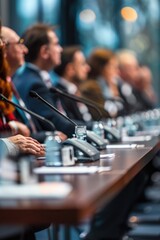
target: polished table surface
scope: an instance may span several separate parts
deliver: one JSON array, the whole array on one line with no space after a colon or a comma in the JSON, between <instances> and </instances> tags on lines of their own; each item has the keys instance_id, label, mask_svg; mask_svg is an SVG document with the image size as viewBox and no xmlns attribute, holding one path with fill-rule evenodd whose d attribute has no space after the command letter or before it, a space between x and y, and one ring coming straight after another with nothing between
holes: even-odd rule
<instances>
[{"instance_id":1,"label":"polished table surface","mask_svg":"<svg viewBox=\"0 0 160 240\"><path fill-rule=\"evenodd\" d=\"M48 177L49 181L53 181L58 178L59 180L67 182L71 184L73 188L72 192L64 199L0 199L0 223L5 223L28 224L34 223L38 224L52 222L58 224L77 224L86 218L92 216L96 210L112 199L117 193L125 187L127 183L149 163L155 155L159 149L159 139L153 136L152 140L138 143L139 146L135 148L128 148L124 149L114 148L102 151L108 153L115 153L115 157L112 159L104 159L91 163L87 163L84 165L106 166L110 166L112 170L104 172L91 174L54 175L49 175Z\"/></svg>"}]
</instances>

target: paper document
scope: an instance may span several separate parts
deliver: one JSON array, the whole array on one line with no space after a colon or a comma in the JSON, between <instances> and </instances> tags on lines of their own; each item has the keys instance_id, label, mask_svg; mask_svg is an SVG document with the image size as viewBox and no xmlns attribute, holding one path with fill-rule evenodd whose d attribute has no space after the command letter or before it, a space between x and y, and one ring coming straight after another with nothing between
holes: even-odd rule
<instances>
[{"instance_id":1,"label":"paper document","mask_svg":"<svg viewBox=\"0 0 160 240\"><path fill-rule=\"evenodd\" d=\"M106 153L101 153L100 156L100 160L102 158L111 159L115 157L115 153L108 153L110 154Z\"/></svg>"},{"instance_id":2,"label":"paper document","mask_svg":"<svg viewBox=\"0 0 160 240\"><path fill-rule=\"evenodd\" d=\"M109 144L108 146L107 144L107 149L116 148L121 148L119 149L124 148L136 148L137 146L137 144Z\"/></svg>"},{"instance_id":3,"label":"paper document","mask_svg":"<svg viewBox=\"0 0 160 240\"><path fill-rule=\"evenodd\" d=\"M67 167L45 167L45 166L43 167L35 168L34 171L34 173L39 174L91 174L100 172L105 171L110 171L111 169L111 167L109 166L102 167L96 166L83 166Z\"/></svg>"},{"instance_id":4,"label":"paper document","mask_svg":"<svg viewBox=\"0 0 160 240\"><path fill-rule=\"evenodd\" d=\"M9 198L11 199L16 198L63 198L67 196L72 190L72 186L68 183L62 182L42 182L44 183L40 183L31 185L1 185L0 188L0 199Z\"/></svg>"},{"instance_id":5,"label":"paper document","mask_svg":"<svg viewBox=\"0 0 160 240\"><path fill-rule=\"evenodd\" d=\"M152 138L152 136L148 135L144 136L125 136L122 138L122 142L131 142L136 141L134 142L145 141L150 141Z\"/></svg>"}]
</instances>

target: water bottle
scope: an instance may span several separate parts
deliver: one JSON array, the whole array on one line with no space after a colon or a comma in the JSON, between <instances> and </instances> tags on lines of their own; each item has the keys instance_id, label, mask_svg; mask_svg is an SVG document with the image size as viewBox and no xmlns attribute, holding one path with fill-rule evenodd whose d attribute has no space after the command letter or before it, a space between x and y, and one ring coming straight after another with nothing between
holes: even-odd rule
<instances>
[{"instance_id":1,"label":"water bottle","mask_svg":"<svg viewBox=\"0 0 160 240\"><path fill-rule=\"evenodd\" d=\"M61 149L62 145L61 140L59 137L59 136L54 135L51 135L47 136L47 137L45 141L46 153L46 158L45 165L48 166L61 166L62 164Z\"/></svg>"},{"instance_id":2,"label":"water bottle","mask_svg":"<svg viewBox=\"0 0 160 240\"><path fill-rule=\"evenodd\" d=\"M85 125L79 125L81 126L76 126L75 129L75 137L80 140L86 141L87 134L87 130Z\"/></svg>"},{"instance_id":3,"label":"water bottle","mask_svg":"<svg viewBox=\"0 0 160 240\"><path fill-rule=\"evenodd\" d=\"M87 130L85 125L79 125L81 126L76 126L75 129L75 137L79 140L84 142L85 141L86 141L87 134ZM75 153L77 158L82 158L84 155L85 154L81 151L77 149L76 149Z\"/></svg>"},{"instance_id":4,"label":"water bottle","mask_svg":"<svg viewBox=\"0 0 160 240\"><path fill-rule=\"evenodd\" d=\"M128 136L134 136L136 132L137 129L135 124L134 123L132 118L130 117L126 117L125 120L125 126L127 133Z\"/></svg>"},{"instance_id":5,"label":"water bottle","mask_svg":"<svg viewBox=\"0 0 160 240\"><path fill-rule=\"evenodd\" d=\"M93 129L93 133L94 132L99 136L104 139L104 127L102 122L95 121L93 124L92 131Z\"/></svg>"}]
</instances>

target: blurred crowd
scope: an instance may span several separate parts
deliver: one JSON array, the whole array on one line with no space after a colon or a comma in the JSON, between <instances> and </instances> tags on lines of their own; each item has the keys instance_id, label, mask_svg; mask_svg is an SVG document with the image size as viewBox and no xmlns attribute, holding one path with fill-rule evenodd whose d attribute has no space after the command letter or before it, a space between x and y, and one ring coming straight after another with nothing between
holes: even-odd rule
<instances>
[{"instance_id":1,"label":"blurred crowd","mask_svg":"<svg viewBox=\"0 0 160 240\"><path fill-rule=\"evenodd\" d=\"M98 119L97 114L90 104L86 104L82 101L78 102L68 98L62 94L53 91L52 86L68 94L82 98L91 103L102 112L102 120L124 116L152 109L157 106L157 98L153 86L153 76L149 67L139 63L138 58L135 53L128 49L118 49L116 52L106 48L98 47L93 50L86 58L81 47L82 46L73 46L61 47L54 28L46 24L41 23L30 26L21 37L12 29L1 25L0 38L0 92L1 96L0 105L0 137L1 149L5 149L3 153L15 153L19 152L33 154L37 156L44 156L45 150L42 144L50 132L59 136L62 141L69 137L73 136L75 126L43 103L38 100L31 97L29 92L34 91L55 107L62 113L66 115L78 124L86 124L89 130L92 127L93 122ZM31 116L4 100L3 96L7 98L8 100L27 108L49 120L54 124L54 127L45 122Z\"/></svg>"},{"instance_id":2,"label":"blurred crowd","mask_svg":"<svg viewBox=\"0 0 160 240\"><path fill-rule=\"evenodd\" d=\"M36 24L27 29L21 38L14 30L4 26L1 27L1 56L0 91L5 97L26 107L34 112L43 116L55 124L55 129L43 122L29 116L23 112L16 109L11 105L1 100L0 104L1 108L1 117L0 122L1 136L9 134L13 135L17 134L21 134L27 137L31 136L43 143L48 131L55 131L64 140L69 137L74 133L74 127L68 122L43 104L39 104L37 100L30 97L30 91L35 91L42 97L64 114L78 123L85 123L90 128L93 121L98 119L94 109L81 102L76 102L52 91L51 88L55 87L70 94L84 98L91 102L101 110L102 115L102 119L113 118L151 109L156 108L157 100L153 85L153 80L152 73L148 66L144 66L138 62L138 58L135 53L128 49L118 49L116 52L106 48L96 47L86 58L80 46L69 46L62 48L59 43L59 40L54 29L50 26L46 24Z\"/></svg>"}]
</instances>

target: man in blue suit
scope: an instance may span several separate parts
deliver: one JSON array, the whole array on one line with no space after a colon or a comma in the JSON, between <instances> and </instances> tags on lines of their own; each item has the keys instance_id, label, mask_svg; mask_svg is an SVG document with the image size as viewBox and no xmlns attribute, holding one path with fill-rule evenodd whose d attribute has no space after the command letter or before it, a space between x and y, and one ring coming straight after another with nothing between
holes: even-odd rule
<instances>
[{"instance_id":1,"label":"man in blue suit","mask_svg":"<svg viewBox=\"0 0 160 240\"><path fill-rule=\"evenodd\" d=\"M13 79L17 89L26 105L30 109L34 112L43 116L47 119L54 123L57 130L63 132L70 138L74 132L75 126L70 122L62 117L57 113L44 104L39 102L39 100L31 98L29 94L31 90L36 91L38 94L52 105L55 106L55 100L53 95L49 89L51 85L50 77L49 73L53 68L61 63L61 54L62 50L55 32L54 32L53 28L48 25L44 24L37 24L27 29L23 36L24 40L24 43L28 49L28 52L25 57L26 63L21 70L16 73ZM38 124L40 129L51 131L51 127L47 124L34 119L36 125Z\"/></svg>"},{"instance_id":2,"label":"man in blue suit","mask_svg":"<svg viewBox=\"0 0 160 240\"><path fill-rule=\"evenodd\" d=\"M1 31L1 35L5 44L4 50L6 59L10 69L10 77L14 76L15 73L18 68L24 64L24 57L28 50L23 43L23 39L21 39L15 31L7 27L3 26L2 25ZM32 137L37 139L38 141L43 142L48 134L48 131L43 130L41 126L39 126L39 123L34 124L32 116L18 109L16 109L15 113L16 117L19 121L24 123L29 127L31 134ZM11 100L25 108L25 104L22 99L20 95L21 95L17 90L15 86L11 80L13 95L13 99ZM66 135L59 131L56 131L56 133L62 140L66 140ZM54 128L50 130L50 132L54 130Z\"/></svg>"},{"instance_id":3,"label":"man in blue suit","mask_svg":"<svg viewBox=\"0 0 160 240\"><path fill-rule=\"evenodd\" d=\"M81 92L79 91L79 87L81 83L87 80L88 73L90 69L89 65L87 63L84 55L80 47L76 46L72 46L64 47L61 56L61 64L54 69L55 73L59 74L59 80L57 84L56 83L56 87L69 94L76 96L81 96ZM60 102L68 116L73 119L78 120L85 124L92 120L92 117L86 105L67 98L63 96L59 95L58 95L57 99L58 103L60 100Z\"/></svg>"}]
</instances>

